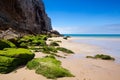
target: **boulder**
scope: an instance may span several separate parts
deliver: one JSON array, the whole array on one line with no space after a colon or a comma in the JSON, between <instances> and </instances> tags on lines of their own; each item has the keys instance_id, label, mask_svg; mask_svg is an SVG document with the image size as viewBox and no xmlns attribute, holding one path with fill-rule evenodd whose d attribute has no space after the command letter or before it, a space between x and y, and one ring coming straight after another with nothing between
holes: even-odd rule
<instances>
[{"instance_id":1,"label":"boulder","mask_svg":"<svg viewBox=\"0 0 120 80\"><path fill-rule=\"evenodd\" d=\"M22 48L16 48L18 49L14 48L7 48L3 50L0 50L0 73L8 73L12 71L20 66L27 64L26 63L34 58L35 54L30 51L30 50Z\"/></svg>"}]
</instances>

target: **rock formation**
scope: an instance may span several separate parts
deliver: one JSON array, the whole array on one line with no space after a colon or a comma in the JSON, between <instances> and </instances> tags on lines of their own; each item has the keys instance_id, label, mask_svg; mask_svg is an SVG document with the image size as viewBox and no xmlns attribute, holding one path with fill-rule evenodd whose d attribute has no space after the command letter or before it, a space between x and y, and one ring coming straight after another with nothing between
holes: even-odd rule
<instances>
[{"instance_id":1,"label":"rock formation","mask_svg":"<svg viewBox=\"0 0 120 80\"><path fill-rule=\"evenodd\" d=\"M49 32L51 29L52 31L51 20L47 15L45 11L45 8L42 0L0 0L0 30L6 30L10 28L11 28L16 31L21 33L36 34L46 33Z\"/></svg>"}]
</instances>

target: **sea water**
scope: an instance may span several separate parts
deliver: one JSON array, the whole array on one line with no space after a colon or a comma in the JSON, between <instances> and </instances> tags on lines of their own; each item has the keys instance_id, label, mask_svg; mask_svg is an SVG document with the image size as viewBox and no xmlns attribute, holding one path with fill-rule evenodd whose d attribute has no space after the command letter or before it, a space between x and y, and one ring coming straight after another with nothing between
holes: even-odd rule
<instances>
[{"instance_id":1,"label":"sea water","mask_svg":"<svg viewBox=\"0 0 120 80\"><path fill-rule=\"evenodd\" d=\"M119 63L120 63L120 34L63 34L66 36L77 37L81 37L76 40L73 41L76 42L88 44L93 45L100 47L103 51L109 55L110 55L116 58L116 62Z\"/></svg>"},{"instance_id":2,"label":"sea water","mask_svg":"<svg viewBox=\"0 0 120 80\"><path fill-rule=\"evenodd\" d=\"M110 38L120 38L120 34L62 34L65 36L78 37L94 37L98 38L96 37L101 38L99 37L103 38L103 37L107 38L105 37Z\"/></svg>"}]
</instances>

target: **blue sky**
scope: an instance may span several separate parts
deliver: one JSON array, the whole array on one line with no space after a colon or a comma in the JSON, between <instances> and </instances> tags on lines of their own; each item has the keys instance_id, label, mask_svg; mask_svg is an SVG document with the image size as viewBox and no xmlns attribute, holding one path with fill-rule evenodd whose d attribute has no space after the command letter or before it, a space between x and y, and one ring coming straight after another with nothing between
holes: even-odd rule
<instances>
[{"instance_id":1,"label":"blue sky","mask_svg":"<svg viewBox=\"0 0 120 80\"><path fill-rule=\"evenodd\" d=\"M90 34L88 33L95 34L120 34L120 0L43 0L45 4L46 11L49 17L51 18L52 22L53 29L55 29L59 31L61 33L75 33Z\"/></svg>"}]
</instances>

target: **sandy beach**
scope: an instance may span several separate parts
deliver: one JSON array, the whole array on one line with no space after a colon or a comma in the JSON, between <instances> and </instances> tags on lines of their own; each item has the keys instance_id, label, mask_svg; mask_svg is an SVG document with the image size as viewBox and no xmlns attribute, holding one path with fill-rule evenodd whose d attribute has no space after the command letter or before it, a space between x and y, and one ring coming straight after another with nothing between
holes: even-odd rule
<instances>
[{"instance_id":1,"label":"sandy beach","mask_svg":"<svg viewBox=\"0 0 120 80\"><path fill-rule=\"evenodd\" d=\"M66 40L61 37L57 37L59 38L50 38L53 40L59 40L63 42L59 44L61 45L60 46L64 47L73 51L76 54L65 54L61 52L57 53L61 55L61 56L65 56L67 58L56 58L62 62L62 66L70 71L76 77L69 77L59 78L56 80L120 80L120 64L113 62L115 61L110 61L95 59L89 59L85 58L85 56L99 54L106 54L101 48L101 47L93 45L81 43L74 42L73 40L79 39L77 38L70 38L67 40ZM34 70L29 70L24 66L8 74L0 74L0 80L49 80L51 79L47 79L41 75L36 74ZM35 58L39 57L46 56L40 52L38 54L37 52ZM50 41L46 42L49 43L49 42Z\"/></svg>"}]
</instances>

